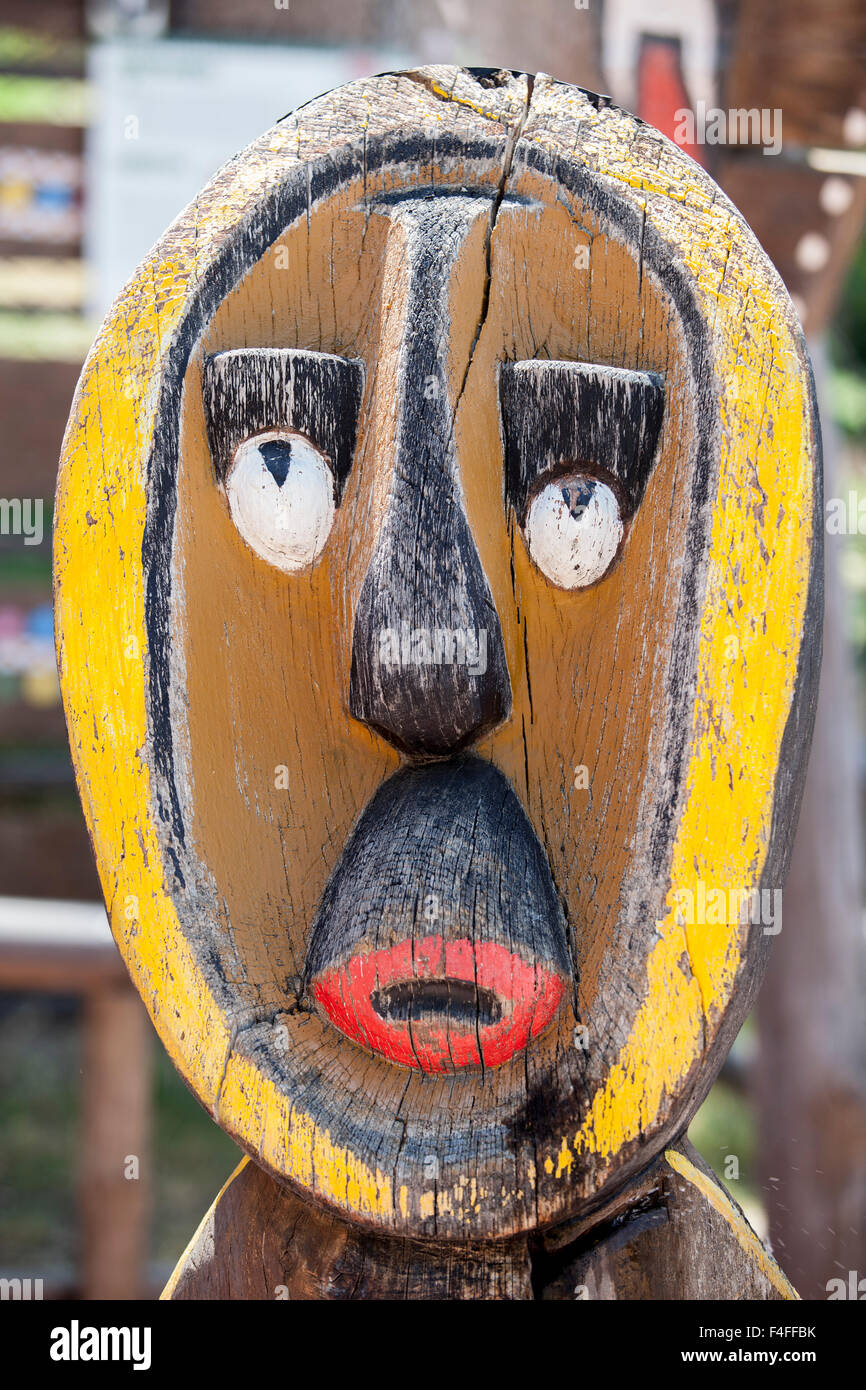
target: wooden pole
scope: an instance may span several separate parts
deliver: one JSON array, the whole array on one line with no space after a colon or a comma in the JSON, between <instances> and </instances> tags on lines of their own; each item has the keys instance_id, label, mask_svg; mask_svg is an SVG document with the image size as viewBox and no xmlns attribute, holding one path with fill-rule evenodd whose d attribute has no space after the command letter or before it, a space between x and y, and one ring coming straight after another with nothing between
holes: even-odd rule
<instances>
[{"instance_id":1,"label":"wooden pole","mask_svg":"<svg viewBox=\"0 0 866 1390\"><path fill-rule=\"evenodd\" d=\"M80 1184L83 1295L88 1299L137 1299L145 1296L144 1277L148 1256L151 1177L150 1146L150 1093L152 1081L150 1024L139 998L130 987L108 987L88 991L84 998L83 1097Z\"/></svg>"},{"instance_id":2,"label":"wooden pole","mask_svg":"<svg viewBox=\"0 0 866 1390\"><path fill-rule=\"evenodd\" d=\"M681 1139L589 1220L541 1233L531 1242L515 1239L494 1244L397 1240L359 1229L292 1195L248 1159L243 1160L203 1219L162 1295L165 1300L242 1299L304 1301L422 1300L553 1301L708 1299L791 1300L796 1292L747 1224L746 1218L687 1140Z\"/></svg>"},{"instance_id":3,"label":"wooden pole","mask_svg":"<svg viewBox=\"0 0 866 1390\"><path fill-rule=\"evenodd\" d=\"M152 1030L111 936L102 905L0 897L0 988L25 992L74 993L82 998L84 1026L79 1197L81 1232L81 1287L88 1298L131 1298L144 1296L149 1233Z\"/></svg>"},{"instance_id":4,"label":"wooden pole","mask_svg":"<svg viewBox=\"0 0 866 1390\"><path fill-rule=\"evenodd\" d=\"M755 997L772 940L808 751L821 644L820 450L799 320L758 244L697 163L606 99L528 74L432 67L355 82L306 106L240 155L171 228L110 314L79 384L60 469L55 553L59 667L78 781L120 947L166 1046L213 1117L255 1158L221 1194L171 1287L213 1247L217 1264L197 1288L241 1297L385 1295L399 1269L402 1297L569 1297L570 1278L591 1297L791 1297L791 1287L682 1137ZM270 1238L291 1249L281 1295L261 1254Z\"/></svg>"}]
</instances>

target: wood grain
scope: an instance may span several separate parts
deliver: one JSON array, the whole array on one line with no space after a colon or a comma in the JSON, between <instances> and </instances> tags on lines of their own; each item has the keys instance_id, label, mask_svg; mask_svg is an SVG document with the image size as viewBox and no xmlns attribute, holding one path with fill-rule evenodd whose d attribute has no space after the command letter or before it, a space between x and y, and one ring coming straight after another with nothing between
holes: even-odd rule
<instances>
[{"instance_id":1,"label":"wood grain","mask_svg":"<svg viewBox=\"0 0 866 1390\"><path fill-rule=\"evenodd\" d=\"M506 1239L591 1214L681 1133L712 1081L756 991L771 938L759 922L685 920L680 903L697 888L781 888L808 746L820 640L820 464L809 367L795 314L756 240L710 178L674 146L604 100L544 78L432 68L355 82L292 115L223 170L155 248L112 311L85 366L64 447L56 537L58 650L73 756L116 937L165 1044L199 1099L264 1169L337 1215L415 1241ZM577 986L539 1036L499 1065L436 1075L399 1065L351 1041L302 996L311 928L355 826L404 757L442 756L468 746L506 781L547 861ZM214 429L212 365L271 353L337 356L339 377L364 378L355 443L331 534L317 564L294 576L267 565L236 532L219 479L227 444ZM555 589L532 562L506 493L501 364L541 362L623 369L645 384L640 419L625 404L620 445L587 432L598 468L620 459L633 510L619 563L586 592ZM371 637L406 621L410 629L488 631L486 680L473 686L465 665L422 663L397 678L370 667ZM412 937L428 893L417 878ZM459 895L442 890L447 920Z\"/></svg>"},{"instance_id":2,"label":"wood grain","mask_svg":"<svg viewBox=\"0 0 866 1390\"><path fill-rule=\"evenodd\" d=\"M369 1233L288 1193L248 1160L241 1163L207 1213L161 1296L166 1300L241 1299L306 1301L409 1300L559 1301L701 1299L792 1300L798 1296L728 1194L686 1140L660 1156L595 1217L528 1237L480 1244L404 1240Z\"/></svg>"},{"instance_id":3,"label":"wood grain","mask_svg":"<svg viewBox=\"0 0 866 1390\"><path fill-rule=\"evenodd\" d=\"M202 389L207 421L209 447L219 481L224 482L231 458L241 440L267 430L286 428L308 436L326 454L335 475L337 500L341 499L354 456L358 416L363 388L363 365L331 354L307 353L296 350L263 349L215 354L205 360L202 375Z\"/></svg>"},{"instance_id":4,"label":"wood grain","mask_svg":"<svg viewBox=\"0 0 866 1390\"><path fill-rule=\"evenodd\" d=\"M620 486L626 515L631 515L642 499L655 456L664 413L664 387L658 373L638 373L619 368L589 366L581 362L559 362L544 359L503 364L500 374L500 393L505 444L505 492L518 517L523 514L528 493L538 478L577 464L608 475Z\"/></svg>"}]
</instances>

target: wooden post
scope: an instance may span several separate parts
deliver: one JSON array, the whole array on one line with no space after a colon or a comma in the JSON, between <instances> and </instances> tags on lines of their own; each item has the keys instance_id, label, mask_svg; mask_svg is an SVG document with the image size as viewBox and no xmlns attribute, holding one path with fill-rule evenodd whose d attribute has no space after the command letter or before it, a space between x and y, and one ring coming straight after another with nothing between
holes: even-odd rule
<instances>
[{"instance_id":1,"label":"wooden post","mask_svg":"<svg viewBox=\"0 0 866 1390\"><path fill-rule=\"evenodd\" d=\"M705 172L663 137L606 101L542 76L434 67L352 83L288 118L223 171L157 246L108 318L83 373L66 437L58 493L56 596L61 679L77 775L118 942L171 1057L212 1115L252 1157L222 1190L166 1295L256 1297L792 1297L790 1285L683 1137L755 995L775 930L811 730L820 646L820 460L809 365L793 308L754 237Z\"/></svg>"},{"instance_id":2,"label":"wooden post","mask_svg":"<svg viewBox=\"0 0 866 1390\"><path fill-rule=\"evenodd\" d=\"M150 1173L149 1099L151 1080L150 1024L138 998L127 986L91 992L85 999L84 1086L80 1188L83 1236L83 1293L88 1299L134 1299L144 1296L143 1277L148 1257Z\"/></svg>"},{"instance_id":3,"label":"wooden post","mask_svg":"<svg viewBox=\"0 0 866 1390\"><path fill-rule=\"evenodd\" d=\"M81 1287L84 1298L132 1299L144 1296L149 1234L152 1048L149 1022L109 933L103 908L86 904L8 898L0 899L0 986L7 989L80 994L84 1021L79 1207L81 1222Z\"/></svg>"}]
</instances>

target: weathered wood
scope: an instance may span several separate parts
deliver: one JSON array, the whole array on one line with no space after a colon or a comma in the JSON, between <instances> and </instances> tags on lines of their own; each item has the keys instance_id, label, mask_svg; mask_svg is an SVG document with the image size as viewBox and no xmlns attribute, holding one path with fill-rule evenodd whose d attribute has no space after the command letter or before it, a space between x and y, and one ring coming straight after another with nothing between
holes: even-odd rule
<instances>
[{"instance_id":1,"label":"weathered wood","mask_svg":"<svg viewBox=\"0 0 866 1390\"><path fill-rule=\"evenodd\" d=\"M233 455L241 441L264 432L287 430L310 437L326 455L334 473L337 502L341 500L353 459L364 378L363 365L331 354L272 349L222 352L205 359L202 372L202 389L211 453L218 479L225 483Z\"/></svg>"},{"instance_id":2,"label":"weathered wood","mask_svg":"<svg viewBox=\"0 0 866 1390\"><path fill-rule=\"evenodd\" d=\"M525 1240L470 1245L391 1239L343 1220L296 1196L245 1158L209 1209L162 1295L164 1299L364 1300L443 1299L517 1300L531 1298L531 1271Z\"/></svg>"},{"instance_id":3,"label":"weathered wood","mask_svg":"<svg viewBox=\"0 0 866 1390\"><path fill-rule=\"evenodd\" d=\"M844 602L832 537L828 547L824 661L813 751L785 904L784 926L757 1009L760 1041L751 1070L756 1102L757 1176L774 1249L804 1297L825 1297L833 1279L866 1266L866 1098L863 1086L864 1029L862 1004L866 951L862 930L862 828L859 808L861 769L852 752L861 739L849 692L851 658L844 645ZM661 79L643 88L635 110L670 133L683 128L682 108L722 114L725 144L692 148L738 207L787 284L814 353L834 311L866 218L863 57L866 46L866 8L856 0L771 0L735 6L703 0L665 16L633 0L603 6L602 28L610 33L628 15L634 44L607 43L606 80L616 99L631 104L627 58L638 60L637 34L655 32L686 57L687 91ZM825 490L838 496L842 482L834 480L832 429ZM756 138L759 119L761 143L735 143L740 131L728 123L738 119Z\"/></svg>"},{"instance_id":4,"label":"weathered wood","mask_svg":"<svg viewBox=\"0 0 866 1390\"><path fill-rule=\"evenodd\" d=\"M463 274L471 274L466 298L479 315L476 332L480 331L484 292L489 286L489 238L501 199L501 185L490 180L504 178L510 158L508 142L500 154L484 141L491 166L477 191L455 186L431 199L423 188L371 198L368 211L393 227L399 261L390 268L400 281L399 309L381 347L394 358L395 417L389 463L390 481L373 552L357 599L352 639L350 712L408 755L446 756L476 742L508 717L511 710L511 687L499 616L462 500L457 458L454 391L461 397L476 345L470 343L460 386L452 362L456 313L466 312L448 299ZM474 661L423 661L411 652L405 663L382 660L381 635L403 631L404 625L431 644L438 633L460 634L473 651Z\"/></svg>"},{"instance_id":5,"label":"weathered wood","mask_svg":"<svg viewBox=\"0 0 866 1390\"><path fill-rule=\"evenodd\" d=\"M205 1216L162 1295L164 1299L356 1300L435 1299L582 1301L684 1299L795 1299L796 1293L749 1226L743 1213L689 1144L684 1140L667 1150L593 1218L526 1237L485 1244L400 1240L368 1232L297 1198L248 1160L243 1160Z\"/></svg>"},{"instance_id":6,"label":"weathered wood","mask_svg":"<svg viewBox=\"0 0 866 1390\"><path fill-rule=\"evenodd\" d=\"M463 757L420 768L404 768L383 785L361 817L326 888L311 931L304 983L310 994L341 1033L387 1059L434 1074L501 1065L519 1052L548 1026L573 985L576 967L546 856L515 793L500 772L485 760Z\"/></svg>"},{"instance_id":7,"label":"weathered wood","mask_svg":"<svg viewBox=\"0 0 866 1390\"><path fill-rule=\"evenodd\" d=\"M81 995L83 1010L82 1106L78 1205L81 1223L81 1285L89 1298L136 1298L144 1295L150 1212L150 1163L152 1036L149 1022L117 951L101 904L0 897L0 989Z\"/></svg>"},{"instance_id":8,"label":"weathered wood","mask_svg":"<svg viewBox=\"0 0 866 1390\"><path fill-rule=\"evenodd\" d=\"M81 1161L79 1185L82 1232L82 1283L85 1297L91 1299L141 1299L148 1252L151 1183L150 1138L151 1027L139 999L127 986L90 992L86 999L83 1063L83 1104Z\"/></svg>"},{"instance_id":9,"label":"weathered wood","mask_svg":"<svg viewBox=\"0 0 866 1390\"><path fill-rule=\"evenodd\" d=\"M228 166L169 231L113 310L84 371L65 444L56 539L59 661L77 773L118 941L167 1047L196 1094L263 1169L335 1216L410 1242L533 1241L540 1230L592 1218L687 1127L755 995L774 928L760 897L781 890L808 746L820 636L820 460L809 367L795 313L758 244L708 176L669 142L602 99L543 77L432 68L358 82L304 107ZM294 521L312 517L308 548L265 537L268 497ZM298 371L336 396L294 411ZM240 463L258 504L242 516L231 482ZM359 379L364 381L352 467L343 468ZM334 476L332 511L303 482ZM460 632L464 660L441 658Z\"/></svg>"},{"instance_id":10,"label":"weathered wood","mask_svg":"<svg viewBox=\"0 0 866 1390\"><path fill-rule=\"evenodd\" d=\"M586 467L603 473L620 486L630 515L644 495L655 454L664 413L664 384L658 373L634 372L618 368L593 366L580 362L555 362L543 360L503 364L500 374L500 392L505 443L505 494L519 516L523 513L530 488L542 476L554 474L563 468Z\"/></svg>"},{"instance_id":11,"label":"weathered wood","mask_svg":"<svg viewBox=\"0 0 866 1390\"><path fill-rule=\"evenodd\" d=\"M628 1204L612 1209L605 1219L570 1243L548 1236L535 1264L535 1286L544 1300L781 1300L796 1299L796 1292L750 1227L745 1216L687 1140L681 1140L656 1159L647 1172L628 1186Z\"/></svg>"},{"instance_id":12,"label":"weathered wood","mask_svg":"<svg viewBox=\"0 0 866 1390\"><path fill-rule=\"evenodd\" d=\"M812 751L788 885L784 932L773 954L758 1009L759 1048L750 1072L758 1125L757 1170L773 1248L804 1299L827 1298L836 1279L848 1280L850 1270L866 1270L866 1089L863 1078L864 1013L863 854L860 763L854 754L861 737L845 629L845 605L839 575L841 537L828 539L823 661ZM826 490L831 497L842 493L840 446L825 426Z\"/></svg>"}]
</instances>

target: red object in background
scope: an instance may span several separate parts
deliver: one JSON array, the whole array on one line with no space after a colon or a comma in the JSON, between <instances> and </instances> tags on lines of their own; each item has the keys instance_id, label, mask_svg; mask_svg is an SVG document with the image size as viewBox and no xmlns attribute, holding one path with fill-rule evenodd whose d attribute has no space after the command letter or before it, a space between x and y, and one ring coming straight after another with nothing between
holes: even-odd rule
<instances>
[{"instance_id":1,"label":"red object in background","mask_svg":"<svg viewBox=\"0 0 866 1390\"><path fill-rule=\"evenodd\" d=\"M5 604L0 604L0 638L16 639L24 633L26 613L19 605Z\"/></svg>"},{"instance_id":2,"label":"red object in background","mask_svg":"<svg viewBox=\"0 0 866 1390\"><path fill-rule=\"evenodd\" d=\"M681 45L679 39L651 36L644 36L641 43L637 75L637 115L667 136L706 168L702 147L693 142L686 142L676 134L682 123L682 112L692 109L692 103L683 78L681 58Z\"/></svg>"}]
</instances>

